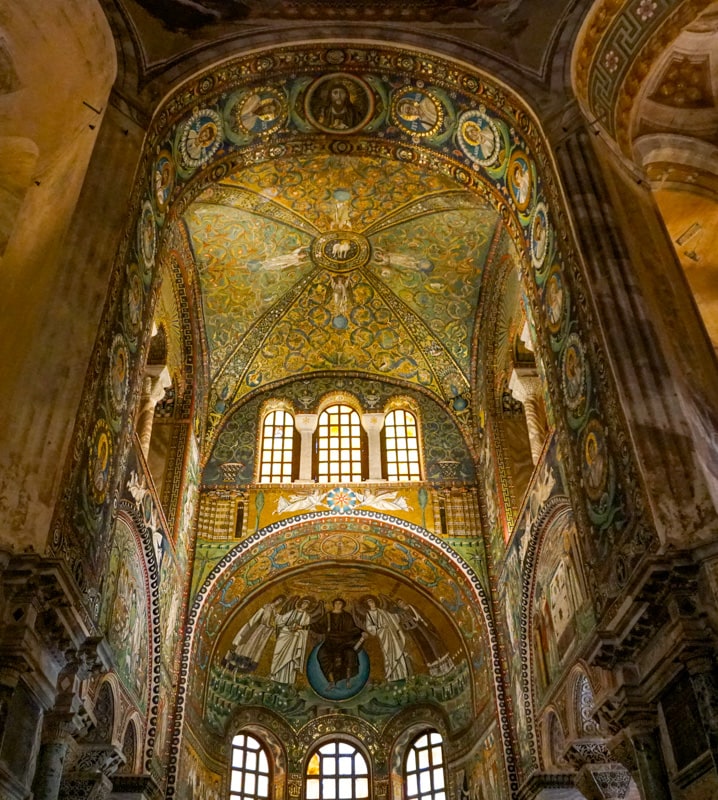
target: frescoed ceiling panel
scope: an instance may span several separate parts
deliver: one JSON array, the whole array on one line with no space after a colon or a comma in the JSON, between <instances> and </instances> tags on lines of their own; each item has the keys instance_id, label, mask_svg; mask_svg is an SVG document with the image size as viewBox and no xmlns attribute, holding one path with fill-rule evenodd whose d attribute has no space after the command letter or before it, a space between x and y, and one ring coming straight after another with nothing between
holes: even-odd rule
<instances>
[{"instance_id":1,"label":"frescoed ceiling panel","mask_svg":"<svg viewBox=\"0 0 718 800\"><path fill-rule=\"evenodd\" d=\"M225 357L262 313L313 267L306 261L287 267L274 266L273 257L292 252L309 244L310 238L306 233L268 218L225 206L195 203L185 217L192 238L202 285L203 307L213 374Z\"/></svg>"},{"instance_id":2,"label":"frescoed ceiling panel","mask_svg":"<svg viewBox=\"0 0 718 800\"><path fill-rule=\"evenodd\" d=\"M456 183L443 176L430 173L415 166L386 159L324 155L307 159L277 160L245 169L239 174L224 180L222 185L244 188L287 208L297 215L312 222L318 233L341 228L365 233L388 215L419 199L446 193L457 194Z\"/></svg>"},{"instance_id":3,"label":"frescoed ceiling panel","mask_svg":"<svg viewBox=\"0 0 718 800\"><path fill-rule=\"evenodd\" d=\"M451 352L466 374L468 370L469 343L471 334L470 321L474 318L480 289L481 267L485 261L493 230L496 225L495 212L488 210L478 211L474 208L430 214L392 227L372 237L374 257L370 267L418 315L451 347Z\"/></svg>"},{"instance_id":4,"label":"frescoed ceiling panel","mask_svg":"<svg viewBox=\"0 0 718 800\"><path fill-rule=\"evenodd\" d=\"M484 267L500 221L496 211L440 174L386 159L324 155L291 162L279 160L250 167L205 191L184 215L201 285L206 334L216 395L236 401L260 387L291 376L334 369L351 370L412 383L431 390L445 400L466 392L471 361L470 344Z\"/></svg>"}]
</instances>

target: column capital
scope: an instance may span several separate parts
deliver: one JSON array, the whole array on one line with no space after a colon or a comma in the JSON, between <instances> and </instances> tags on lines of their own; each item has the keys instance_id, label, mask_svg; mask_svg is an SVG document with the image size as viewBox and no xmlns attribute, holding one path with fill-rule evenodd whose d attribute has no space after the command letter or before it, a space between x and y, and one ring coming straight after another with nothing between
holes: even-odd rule
<instances>
[{"instance_id":1,"label":"column capital","mask_svg":"<svg viewBox=\"0 0 718 800\"><path fill-rule=\"evenodd\" d=\"M512 370L508 386L509 390L514 398L523 404L528 400L541 397L542 393L542 385L537 371L535 367L517 367Z\"/></svg>"},{"instance_id":2,"label":"column capital","mask_svg":"<svg viewBox=\"0 0 718 800\"><path fill-rule=\"evenodd\" d=\"M167 365L146 365L144 372L144 377L150 381L150 390L143 393L147 400L155 405L162 400L166 391L172 385L172 379Z\"/></svg>"},{"instance_id":3,"label":"column capital","mask_svg":"<svg viewBox=\"0 0 718 800\"><path fill-rule=\"evenodd\" d=\"M316 429L318 421L318 414L302 413L294 414L294 424L296 429L300 434L307 433L313 433Z\"/></svg>"},{"instance_id":4,"label":"column capital","mask_svg":"<svg viewBox=\"0 0 718 800\"><path fill-rule=\"evenodd\" d=\"M373 431L378 432L384 427L385 417L385 413L365 413L361 415L361 423L364 430L368 433Z\"/></svg>"}]
</instances>

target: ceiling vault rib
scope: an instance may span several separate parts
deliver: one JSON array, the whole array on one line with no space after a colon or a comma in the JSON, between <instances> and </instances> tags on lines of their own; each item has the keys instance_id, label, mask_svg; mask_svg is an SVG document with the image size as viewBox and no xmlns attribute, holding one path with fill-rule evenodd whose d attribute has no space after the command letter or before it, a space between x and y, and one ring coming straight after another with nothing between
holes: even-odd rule
<instances>
[{"instance_id":1,"label":"ceiling vault rib","mask_svg":"<svg viewBox=\"0 0 718 800\"><path fill-rule=\"evenodd\" d=\"M432 194L428 194L412 200L389 213L367 227L362 233L367 237L382 231L387 230L399 224L443 211L458 210L468 207L475 207L475 197L462 188L452 191L443 191ZM455 199L465 201L454 204L449 202L444 203L440 202Z\"/></svg>"}]
</instances>

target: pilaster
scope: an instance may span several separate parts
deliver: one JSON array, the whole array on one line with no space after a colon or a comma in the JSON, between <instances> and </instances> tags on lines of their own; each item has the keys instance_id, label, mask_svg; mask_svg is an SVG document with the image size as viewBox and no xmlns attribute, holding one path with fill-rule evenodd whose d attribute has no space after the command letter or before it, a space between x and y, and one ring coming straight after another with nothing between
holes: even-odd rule
<instances>
[{"instance_id":1,"label":"pilaster","mask_svg":"<svg viewBox=\"0 0 718 800\"><path fill-rule=\"evenodd\" d=\"M694 459L696 450L704 445L705 435L697 438L682 400L686 395L696 398L704 397L709 385L714 393L718 386L718 372L699 325L688 325L679 339L670 326L676 322L665 318L662 298L656 297L657 284L675 286L682 298L679 316L695 316L695 309L686 293L685 280L648 187L627 171L589 129L577 111L569 122L568 111L562 117L563 128L552 132L558 169L573 215L586 296L581 298L587 323L607 354L606 373L612 375L619 390L611 404L620 403L620 414L625 418L654 523L661 542L681 540L688 542L711 535L716 526L716 511L711 500L709 482ZM691 374L686 367L696 361L693 350L706 356ZM689 387L700 369L702 386Z\"/></svg>"}]
</instances>

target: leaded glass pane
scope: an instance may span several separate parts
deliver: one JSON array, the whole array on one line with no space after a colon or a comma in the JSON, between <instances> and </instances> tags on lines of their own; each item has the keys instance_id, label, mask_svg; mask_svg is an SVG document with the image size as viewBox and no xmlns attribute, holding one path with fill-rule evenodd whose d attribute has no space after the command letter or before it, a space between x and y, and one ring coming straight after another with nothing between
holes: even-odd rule
<instances>
[{"instance_id":1,"label":"leaded glass pane","mask_svg":"<svg viewBox=\"0 0 718 800\"><path fill-rule=\"evenodd\" d=\"M384 436L385 459L387 467L387 479L392 480L420 480L418 441L416 421L412 413L398 408L390 413L385 417Z\"/></svg>"}]
</instances>

